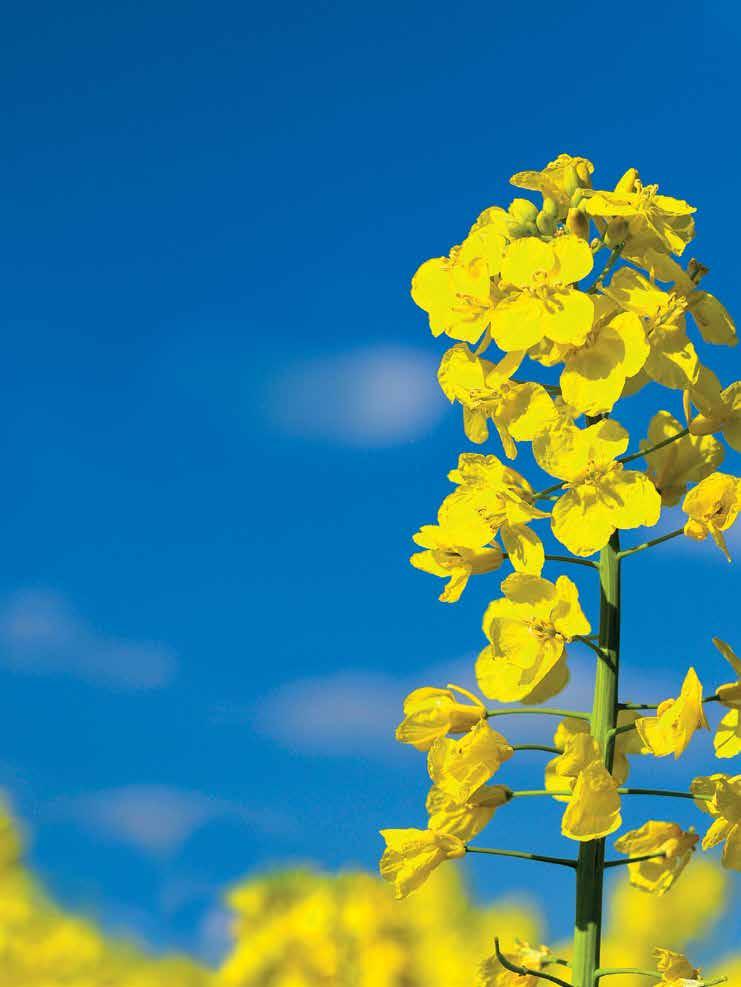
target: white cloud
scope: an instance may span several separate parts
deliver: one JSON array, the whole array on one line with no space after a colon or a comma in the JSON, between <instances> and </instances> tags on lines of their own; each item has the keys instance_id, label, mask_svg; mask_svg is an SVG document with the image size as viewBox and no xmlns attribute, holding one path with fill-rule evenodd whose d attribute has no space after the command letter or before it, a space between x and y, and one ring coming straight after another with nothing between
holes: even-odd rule
<instances>
[{"instance_id":1,"label":"white cloud","mask_svg":"<svg viewBox=\"0 0 741 987\"><path fill-rule=\"evenodd\" d=\"M0 662L25 672L69 675L112 687L134 690L158 688L168 684L175 674L176 666L174 655L166 648L156 643L128 641L102 634L73 611L62 595L46 591L27 591L14 594L0 610Z\"/></svg>"},{"instance_id":2,"label":"white cloud","mask_svg":"<svg viewBox=\"0 0 741 987\"><path fill-rule=\"evenodd\" d=\"M275 425L291 434L360 446L387 446L407 442L425 434L439 421L447 405L436 381L437 361L431 353L407 347L386 345L364 347L343 353L310 359L287 367L272 382L268 396L269 413Z\"/></svg>"},{"instance_id":3,"label":"white cloud","mask_svg":"<svg viewBox=\"0 0 741 987\"><path fill-rule=\"evenodd\" d=\"M131 785L58 801L54 807L57 815L75 820L91 830L155 856L175 855L195 832L210 822L220 819L231 819L263 832L284 832L290 823L283 815L262 808L252 809L198 792L188 791L161 785Z\"/></svg>"}]
</instances>

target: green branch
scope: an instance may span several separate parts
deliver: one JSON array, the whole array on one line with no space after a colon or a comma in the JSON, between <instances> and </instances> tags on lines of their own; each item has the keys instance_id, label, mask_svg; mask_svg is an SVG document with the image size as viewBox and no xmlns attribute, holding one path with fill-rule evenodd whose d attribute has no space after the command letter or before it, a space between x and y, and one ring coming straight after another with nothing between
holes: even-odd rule
<instances>
[{"instance_id":1,"label":"green branch","mask_svg":"<svg viewBox=\"0 0 741 987\"><path fill-rule=\"evenodd\" d=\"M546 560L585 566L594 569L598 569L598 565L593 561L588 559L558 555L547 555L544 556Z\"/></svg>"},{"instance_id":2,"label":"green branch","mask_svg":"<svg viewBox=\"0 0 741 987\"><path fill-rule=\"evenodd\" d=\"M558 987L572 987L567 982L553 975L547 973L543 971L531 969L523 966L513 964L501 951L499 938L495 937L495 953L498 961L504 968L521 976L529 976L547 980L560 986Z\"/></svg>"},{"instance_id":3,"label":"green branch","mask_svg":"<svg viewBox=\"0 0 741 987\"><path fill-rule=\"evenodd\" d=\"M618 975L637 975L650 977L660 981L664 979L662 975L654 970L648 970L640 968L629 968L599 968L595 971L594 976L595 980L605 976ZM699 987L710 987L727 982L728 978L726 976L710 980L701 980L697 982Z\"/></svg>"},{"instance_id":4,"label":"green branch","mask_svg":"<svg viewBox=\"0 0 741 987\"><path fill-rule=\"evenodd\" d=\"M563 751L553 746L530 744L525 744L521 745L513 745L513 751L539 751L551 753L558 755L562 754Z\"/></svg>"},{"instance_id":5,"label":"green branch","mask_svg":"<svg viewBox=\"0 0 741 987\"><path fill-rule=\"evenodd\" d=\"M512 707L512 708L493 710L487 709L485 713L487 718L504 715L534 715L538 714L562 717L569 717L588 720L591 718L589 713L558 708L544 707Z\"/></svg>"},{"instance_id":6,"label":"green branch","mask_svg":"<svg viewBox=\"0 0 741 987\"><path fill-rule=\"evenodd\" d=\"M576 860L566 858L556 857L527 852L503 850L496 848L489 848L468 846L464 849L468 852L530 860L575 868L576 866Z\"/></svg>"},{"instance_id":7,"label":"green branch","mask_svg":"<svg viewBox=\"0 0 741 987\"><path fill-rule=\"evenodd\" d=\"M659 442L654 445L636 452L619 457L617 461L625 464L633 461L639 458L645 457L662 448L688 435L689 433L689 428L685 428L679 432Z\"/></svg>"},{"instance_id":8,"label":"green branch","mask_svg":"<svg viewBox=\"0 0 741 987\"><path fill-rule=\"evenodd\" d=\"M657 853L647 854L630 858L612 860L604 863L604 868L612 868L653 859L666 858L666 853L662 852Z\"/></svg>"},{"instance_id":9,"label":"green branch","mask_svg":"<svg viewBox=\"0 0 741 987\"><path fill-rule=\"evenodd\" d=\"M619 553L619 557L621 560L629 556L647 549L672 539L684 533L684 528L681 528L661 536L643 543L635 547L624 550Z\"/></svg>"}]
</instances>

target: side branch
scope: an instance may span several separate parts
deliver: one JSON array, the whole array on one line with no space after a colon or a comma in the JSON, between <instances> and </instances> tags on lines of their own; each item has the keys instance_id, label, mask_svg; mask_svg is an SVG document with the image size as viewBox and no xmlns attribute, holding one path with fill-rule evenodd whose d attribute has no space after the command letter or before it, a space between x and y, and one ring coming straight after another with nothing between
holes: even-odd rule
<instances>
[{"instance_id":1,"label":"side branch","mask_svg":"<svg viewBox=\"0 0 741 987\"><path fill-rule=\"evenodd\" d=\"M689 434L689 428L685 428L674 435L669 437L654 445L645 449L640 450L636 452L618 457L618 461L624 464L649 455L658 450L684 437Z\"/></svg>"},{"instance_id":2,"label":"side branch","mask_svg":"<svg viewBox=\"0 0 741 987\"><path fill-rule=\"evenodd\" d=\"M539 714L553 716L590 720L590 714L582 711L575 711L558 708L544 707L513 707L511 708L492 710L487 709L485 714L486 718L504 715L532 715Z\"/></svg>"},{"instance_id":3,"label":"side branch","mask_svg":"<svg viewBox=\"0 0 741 987\"><path fill-rule=\"evenodd\" d=\"M595 981L602 977L614 975L637 975L650 977L658 981L663 980L663 975L654 970L648 970L640 968L629 968L599 968L595 971L594 976ZM728 978L724 976L711 980L703 980L697 981L698 987L710 987L727 982Z\"/></svg>"},{"instance_id":4,"label":"side branch","mask_svg":"<svg viewBox=\"0 0 741 987\"><path fill-rule=\"evenodd\" d=\"M576 867L576 860L567 858L556 857L521 851L512 851L495 848L490 848L478 847L466 845L466 851L468 852L530 860L574 868Z\"/></svg>"},{"instance_id":5,"label":"side branch","mask_svg":"<svg viewBox=\"0 0 741 987\"><path fill-rule=\"evenodd\" d=\"M501 951L499 938L495 937L495 954L499 962L504 968L521 976L529 976L546 980L564 987L572 987L567 982L555 976L542 971L532 969L512 963Z\"/></svg>"},{"instance_id":6,"label":"side branch","mask_svg":"<svg viewBox=\"0 0 741 987\"><path fill-rule=\"evenodd\" d=\"M653 859L661 859L666 858L666 853L662 852L647 854L629 858L619 859L604 862L604 868L612 868Z\"/></svg>"}]
</instances>

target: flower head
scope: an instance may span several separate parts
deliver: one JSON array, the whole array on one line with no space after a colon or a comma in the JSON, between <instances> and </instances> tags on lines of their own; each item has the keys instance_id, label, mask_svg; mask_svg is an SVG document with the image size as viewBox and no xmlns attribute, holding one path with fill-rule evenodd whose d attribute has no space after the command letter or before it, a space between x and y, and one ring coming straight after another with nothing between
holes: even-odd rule
<instances>
[{"instance_id":1,"label":"flower head","mask_svg":"<svg viewBox=\"0 0 741 987\"><path fill-rule=\"evenodd\" d=\"M635 728L644 746L644 752L660 757L672 754L677 758L685 751L696 730L702 728L709 729L702 702L702 686L693 667L686 674L678 699L666 699L659 705L655 717L639 717L635 722Z\"/></svg>"},{"instance_id":2,"label":"flower head","mask_svg":"<svg viewBox=\"0 0 741 987\"><path fill-rule=\"evenodd\" d=\"M443 391L451 402L457 400L462 404L465 435L473 442L482 443L488 439L488 420L492 421L499 435L508 458L516 458L516 441L530 440L556 417L553 402L542 385L528 382L513 382L510 378L516 372L525 352L508 353L498 365L476 355L464 344L458 344L444 353L438 373L438 380Z\"/></svg>"},{"instance_id":3,"label":"flower head","mask_svg":"<svg viewBox=\"0 0 741 987\"><path fill-rule=\"evenodd\" d=\"M472 839L488 825L497 809L506 804L511 798L511 791L504 785L484 785L472 793L466 802L458 803L440 788L433 786L429 791L426 802L426 808L429 815L428 827L437 832L453 834L466 842Z\"/></svg>"},{"instance_id":4,"label":"flower head","mask_svg":"<svg viewBox=\"0 0 741 987\"><path fill-rule=\"evenodd\" d=\"M577 189L590 187L594 165L587 158L561 153L555 160L548 163L544 169L517 172L509 181L513 186L531 191L540 191L545 198L550 198L558 205L561 216L565 216L574 193Z\"/></svg>"},{"instance_id":5,"label":"flower head","mask_svg":"<svg viewBox=\"0 0 741 987\"><path fill-rule=\"evenodd\" d=\"M458 804L466 804L475 791L483 785L494 775L501 765L511 758L514 752L507 740L499 733L491 728L486 721L481 720L459 740L443 737L436 739L428 751L428 770L431 779L436 786Z\"/></svg>"},{"instance_id":6,"label":"flower head","mask_svg":"<svg viewBox=\"0 0 741 987\"><path fill-rule=\"evenodd\" d=\"M555 793L566 791L573 792L578 777L581 771L594 761L602 759L602 751L596 739L587 732L579 731L565 737L563 753L549 761L545 769L545 788ZM612 776L618 785L623 783L627 774L627 760L623 757L621 761L613 765ZM569 795L553 794L556 801L569 802ZM580 721L587 727L586 721Z\"/></svg>"},{"instance_id":7,"label":"flower head","mask_svg":"<svg viewBox=\"0 0 741 987\"><path fill-rule=\"evenodd\" d=\"M711 436L697 436L690 433L649 454L646 458L648 475L659 492L664 506L675 506L686 492L688 483L698 482L713 472L724 459L723 446ZM667 411L659 411L651 420L646 439L641 441L641 449L650 448L682 432L682 424Z\"/></svg>"},{"instance_id":8,"label":"flower head","mask_svg":"<svg viewBox=\"0 0 741 987\"><path fill-rule=\"evenodd\" d=\"M626 730L616 735L614 743L612 775L622 785L628 777L630 767L626 754L641 754L642 745L634 730ZM573 717L567 717L560 721L553 735L554 746L564 753L575 738L580 735L589 734L591 726L587 720ZM633 724L638 716L636 712L622 709L618 714L617 727L626 727Z\"/></svg>"},{"instance_id":9,"label":"flower head","mask_svg":"<svg viewBox=\"0 0 741 987\"><path fill-rule=\"evenodd\" d=\"M404 718L396 729L396 739L404 743L408 743L422 751L428 751L435 740L450 733L465 733L484 718L486 711L484 705L467 691L450 685L447 689L424 687L415 690L406 697L403 704ZM455 694L457 692L473 700L472 704L461 702Z\"/></svg>"},{"instance_id":10,"label":"flower head","mask_svg":"<svg viewBox=\"0 0 741 987\"><path fill-rule=\"evenodd\" d=\"M600 759L595 759L584 767L578 774L570 800L562 818L562 834L568 838L582 842L600 838L608 835L618 829L621 824L620 800L617 784Z\"/></svg>"},{"instance_id":11,"label":"flower head","mask_svg":"<svg viewBox=\"0 0 741 987\"><path fill-rule=\"evenodd\" d=\"M387 829L380 832L386 843L386 847L380 862L380 873L383 878L393 884L395 898L402 899L425 882L434 869L446 860L464 856L466 852L464 842L454 835L411 828L407 829Z\"/></svg>"},{"instance_id":12,"label":"flower head","mask_svg":"<svg viewBox=\"0 0 741 987\"><path fill-rule=\"evenodd\" d=\"M688 389L686 405L689 409L690 400L697 405L699 412L689 423L690 434L702 436L721 432L728 443L735 451L741 452L741 381L735 381L723 390L716 376L709 371L701 372L695 387Z\"/></svg>"},{"instance_id":13,"label":"flower head","mask_svg":"<svg viewBox=\"0 0 741 987\"><path fill-rule=\"evenodd\" d=\"M690 787L692 793L696 796L696 804L700 809L713 817L714 821L706 832L702 842L702 850L707 850L723 842L722 865L728 869L741 870L741 774L732 777L724 774L713 775L695 778Z\"/></svg>"},{"instance_id":14,"label":"flower head","mask_svg":"<svg viewBox=\"0 0 741 987\"><path fill-rule=\"evenodd\" d=\"M684 534L696 540L704 540L709 533L730 563L731 560L723 533L732 526L741 510L741 479L721 472L715 472L706 477L685 496L682 508L689 517L684 527Z\"/></svg>"},{"instance_id":15,"label":"flower head","mask_svg":"<svg viewBox=\"0 0 741 987\"><path fill-rule=\"evenodd\" d=\"M575 636L588 634L591 628L579 604L577 587L568 577L560 576L555 584L536 576L515 572L504 580L501 587L504 597L489 604L483 619L483 629L491 644L479 655L476 664L476 675L481 690L487 696L502 702L518 701L526 698L532 702L542 701L562 689L569 678L564 659L566 646Z\"/></svg>"},{"instance_id":16,"label":"flower head","mask_svg":"<svg viewBox=\"0 0 741 987\"><path fill-rule=\"evenodd\" d=\"M627 450L629 438L627 431L614 420L604 419L584 429L569 425L542 433L533 443L533 452L538 463L548 473L566 482L566 492L559 498L552 511L552 529L555 536L575 555L588 556L604 547L615 530L655 525L662 509L660 496L647 476L639 471L625 470L617 458Z\"/></svg>"},{"instance_id":17,"label":"flower head","mask_svg":"<svg viewBox=\"0 0 741 987\"><path fill-rule=\"evenodd\" d=\"M655 948L654 954L658 971L662 974L660 983L669 984L673 987L689 987L700 984L700 970L693 967L684 955L664 948Z\"/></svg>"},{"instance_id":18,"label":"flower head","mask_svg":"<svg viewBox=\"0 0 741 987\"><path fill-rule=\"evenodd\" d=\"M441 602L453 603L459 599L472 575L490 572L499 568L504 560L500 546L491 544L497 532L470 503L451 495L444 500L438 512L438 525L424 525L413 537L416 544L426 550L412 555L410 559L411 564L420 570L449 579L440 597Z\"/></svg>"},{"instance_id":19,"label":"flower head","mask_svg":"<svg viewBox=\"0 0 741 987\"><path fill-rule=\"evenodd\" d=\"M593 323L594 303L589 295L572 286L591 272L593 264L592 253L587 243L578 237L568 234L547 242L537 237L524 237L509 244L502 261L500 288L501 296L491 314L490 333L497 345L506 352L524 350L546 338L559 342L575 344L583 343Z\"/></svg>"},{"instance_id":20,"label":"flower head","mask_svg":"<svg viewBox=\"0 0 741 987\"><path fill-rule=\"evenodd\" d=\"M700 837L693 830L685 831L675 823L650 820L638 829L623 834L615 843L615 850L630 857L659 854L664 856L628 864L629 881L633 886L657 895L663 895L675 882L689 861Z\"/></svg>"}]
</instances>

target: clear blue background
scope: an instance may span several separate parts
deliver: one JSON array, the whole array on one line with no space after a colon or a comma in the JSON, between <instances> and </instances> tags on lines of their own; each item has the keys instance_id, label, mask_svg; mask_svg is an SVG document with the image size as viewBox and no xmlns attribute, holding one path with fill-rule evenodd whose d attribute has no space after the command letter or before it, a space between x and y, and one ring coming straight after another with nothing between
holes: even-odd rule
<instances>
[{"instance_id":1,"label":"clear blue background","mask_svg":"<svg viewBox=\"0 0 741 987\"><path fill-rule=\"evenodd\" d=\"M738 314L739 14L734 4L507 5L476 3L271 4L161 2L108 5L72 2L19 4L5 12L0 64L4 350L0 399L5 426L0 705L2 777L13 804L28 824L34 862L61 900L160 943L218 953L217 897L229 882L281 862L311 861L328 868L376 865L380 825L420 825L425 781L422 759L388 741L404 690L423 680L461 670L482 644L479 617L497 582L479 581L456 608L437 603L438 583L408 566L409 534L432 519L457 453L466 447L456 409L447 410L431 384L440 348L407 293L416 265L460 240L481 208L509 198L508 175L568 151L594 159L597 183L609 188L628 165L699 207L696 255L713 269L707 284ZM625 657L629 680L658 699L676 689L690 661L711 686L728 677L708 638L716 633L740 645L737 575L713 549L676 542L627 566ZM540 803L536 814L519 807L488 843L559 846L541 828L559 809ZM528 865L484 862L475 872L476 893L487 898L536 880ZM680 415L677 397L650 392L630 403L627 421L639 439L657 402ZM678 781L708 765L706 741L667 773ZM538 893L555 901L568 891L560 876L537 874ZM541 755L530 755L508 778L538 784ZM739 376L736 351L707 355L729 380ZM666 769L648 762L634 773L646 781ZM559 906L552 929L562 935L569 919ZM674 815L702 826L706 820L683 808Z\"/></svg>"}]
</instances>

